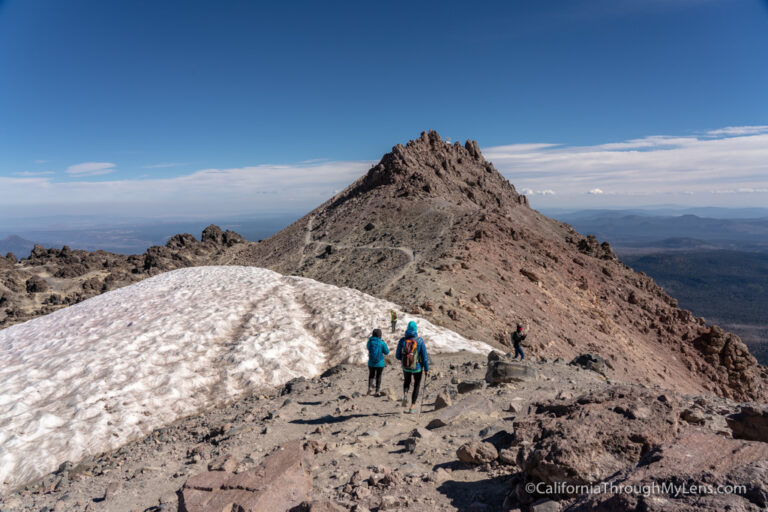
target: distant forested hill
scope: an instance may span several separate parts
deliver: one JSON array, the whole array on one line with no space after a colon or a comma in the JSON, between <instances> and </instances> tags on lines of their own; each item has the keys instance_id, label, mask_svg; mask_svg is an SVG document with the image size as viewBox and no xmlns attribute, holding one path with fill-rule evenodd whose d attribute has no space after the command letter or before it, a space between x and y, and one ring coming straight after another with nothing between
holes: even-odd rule
<instances>
[{"instance_id":1,"label":"distant forested hill","mask_svg":"<svg viewBox=\"0 0 768 512\"><path fill-rule=\"evenodd\" d=\"M644 272L652 277L671 295L677 298L681 306L714 323L718 323L740 335L763 364L768 364L768 348L766 335L768 331L768 253L721 250L694 250L696 251L664 252L639 256L625 255L621 257L622 261L636 270Z\"/></svg>"}]
</instances>

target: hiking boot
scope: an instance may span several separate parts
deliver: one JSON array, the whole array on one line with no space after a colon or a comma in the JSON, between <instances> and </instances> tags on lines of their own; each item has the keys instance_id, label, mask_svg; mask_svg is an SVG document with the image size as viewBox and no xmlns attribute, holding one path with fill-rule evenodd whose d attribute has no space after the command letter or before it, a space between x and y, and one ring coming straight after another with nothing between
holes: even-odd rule
<instances>
[{"instance_id":1,"label":"hiking boot","mask_svg":"<svg viewBox=\"0 0 768 512\"><path fill-rule=\"evenodd\" d=\"M411 407L408 412L410 414L415 414L417 412L416 407L415 405Z\"/></svg>"},{"instance_id":2,"label":"hiking boot","mask_svg":"<svg viewBox=\"0 0 768 512\"><path fill-rule=\"evenodd\" d=\"M372 388L369 387L366 394L368 396L372 394Z\"/></svg>"},{"instance_id":3,"label":"hiking boot","mask_svg":"<svg viewBox=\"0 0 768 512\"><path fill-rule=\"evenodd\" d=\"M407 407L408 405L408 400L407 396L404 396L402 399L401 403L403 407Z\"/></svg>"}]
</instances>

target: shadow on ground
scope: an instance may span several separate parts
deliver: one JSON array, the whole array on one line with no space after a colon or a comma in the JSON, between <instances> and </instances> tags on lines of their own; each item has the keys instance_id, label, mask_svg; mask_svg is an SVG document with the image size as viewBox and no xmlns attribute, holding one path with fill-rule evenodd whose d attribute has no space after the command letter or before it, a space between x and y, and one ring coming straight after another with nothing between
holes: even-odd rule
<instances>
[{"instance_id":1,"label":"shadow on ground","mask_svg":"<svg viewBox=\"0 0 768 512\"><path fill-rule=\"evenodd\" d=\"M326 415L312 419L299 419L293 420L289 423L297 424L314 425L333 424L342 422L357 418L371 417L375 416L377 417L394 416L399 413L374 413L372 414L354 414L334 416L332 415Z\"/></svg>"},{"instance_id":2,"label":"shadow on ground","mask_svg":"<svg viewBox=\"0 0 768 512\"><path fill-rule=\"evenodd\" d=\"M509 484L510 476L500 476L494 478L471 482L449 480L440 485L437 490L451 500L451 504L459 510L474 510L473 504L484 504L488 507L482 509L488 512L498 512L502 511L504 500L510 489Z\"/></svg>"}]
</instances>

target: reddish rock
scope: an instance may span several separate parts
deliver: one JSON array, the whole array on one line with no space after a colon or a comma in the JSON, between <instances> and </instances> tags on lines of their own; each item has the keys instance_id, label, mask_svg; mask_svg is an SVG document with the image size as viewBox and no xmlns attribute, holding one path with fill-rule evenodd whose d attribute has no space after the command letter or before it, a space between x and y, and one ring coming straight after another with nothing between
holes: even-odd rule
<instances>
[{"instance_id":1,"label":"reddish rock","mask_svg":"<svg viewBox=\"0 0 768 512\"><path fill-rule=\"evenodd\" d=\"M303 449L300 440L295 440L284 445L267 457L254 469L235 475L225 471L210 471L193 476L187 481L182 489L179 510L183 512L221 512L235 510L246 512L270 511L274 512L288 510L299 505L306 500L312 487L311 469L311 454Z\"/></svg>"},{"instance_id":2,"label":"reddish rock","mask_svg":"<svg viewBox=\"0 0 768 512\"><path fill-rule=\"evenodd\" d=\"M208 466L209 471L217 471L234 472L237 467L238 467L239 463L238 459L229 455L223 455L218 457L209 463Z\"/></svg>"},{"instance_id":3,"label":"reddish rock","mask_svg":"<svg viewBox=\"0 0 768 512\"><path fill-rule=\"evenodd\" d=\"M565 510L569 512L610 512L622 510L641 510L645 512L722 511L742 512L767 510L768 506L768 443L728 439L711 433L695 432L659 447L647 454L639 463L622 471L608 482L615 488L649 489L648 494L623 492L594 494L582 497Z\"/></svg>"}]
</instances>

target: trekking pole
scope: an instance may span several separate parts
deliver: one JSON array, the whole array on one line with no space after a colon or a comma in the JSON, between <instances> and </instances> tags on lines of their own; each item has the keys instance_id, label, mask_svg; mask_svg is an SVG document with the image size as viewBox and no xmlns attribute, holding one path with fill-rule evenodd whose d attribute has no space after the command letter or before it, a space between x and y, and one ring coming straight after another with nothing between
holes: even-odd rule
<instances>
[{"instance_id":1,"label":"trekking pole","mask_svg":"<svg viewBox=\"0 0 768 512\"><path fill-rule=\"evenodd\" d=\"M423 406L424 398L425 397L430 380L428 377L425 381L424 387L422 391L422 393L419 410L418 417L417 419L420 420L420 416L422 411Z\"/></svg>"}]
</instances>

